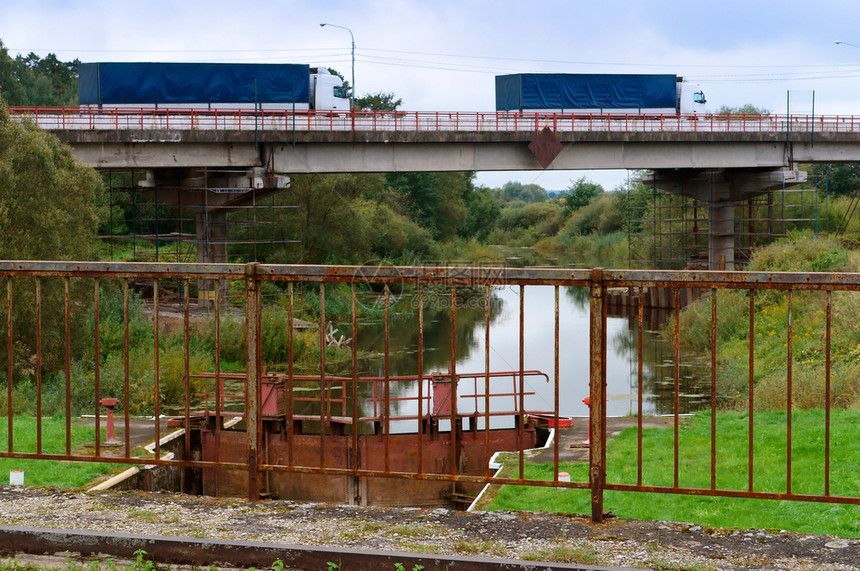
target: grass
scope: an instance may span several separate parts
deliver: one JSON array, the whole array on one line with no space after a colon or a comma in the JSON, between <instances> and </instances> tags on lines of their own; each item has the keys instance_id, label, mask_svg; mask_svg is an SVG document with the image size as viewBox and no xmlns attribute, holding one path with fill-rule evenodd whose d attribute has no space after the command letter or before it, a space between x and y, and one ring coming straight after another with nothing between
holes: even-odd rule
<instances>
[{"instance_id":1,"label":"grass","mask_svg":"<svg viewBox=\"0 0 860 571\"><path fill-rule=\"evenodd\" d=\"M453 543L453 547L456 553L471 556L481 554L489 554L498 557L505 557L507 554L504 544L499 541L487 540L478 540L456 539Z\"/></svg>"},{"instance_id":2,"label":"grass","mask_svg":"<svg viewBox=\"0 0 860 571\"><path fill-rule=\"evenodd\" d=\"M519 555L521 559L531 561L549 561L593 565L599 564L604 562L599 551L590 545L580 545L573 543L565 543L526 551Z\"/></svg>"},{"instance_id":3,"label":"grass","mask_svg":"<svg viewBox=\"0 0 860 571\"><path fill-rule=\"evenodd\" d=\"M81 487L99 476L110 473L117 469L117 464L86 462L72 462L15 458L0 458L0 478L4 477L12 470L24 470L24 484L28 486L40 486L74 488ZM62 417L42 418L42 452L46 454L59 454L66 452L66 420ZM37 449L37 428L36 419L31 417L13 417L13 452L35 453ZM80 446L94 442L95 437L93 428L73 421L71 428L71 449L73 453ZM8 451L8 423L6 417L0 417L0 453ZM102 441L105 433L102 429Z\"/></svg>"},{"instance_id":4,"label":"grass","mask_svg":"<svg viewBox=\"0 0 860 571\"><path fill-rule=\"evenodd\" d=\"M402 524L394 524L385 531L386 536L413 537L424 537L436 535L444 532L443 528L430 524L408 523Z\"/></svg>"},{"instance_id":5,"label":"grass","mask_svg":"<svg viewBox=\"0 0 860 571\"><path fill-rule=\"evenodd\" d=\"M804 533L829 534L845 537L860 537L860 507L855 505L654 493L605 491L603 506L622 518L686 521L712 527L781 529ZM824 494L824 412L820 410L795 411L792 418L792 469L791 492L801 494ZM787 485L786 412L755 413L754 420L754 445L753 490L766 492L785 492ZM860 456L856 444L860 439L860 411L832 411L830 494L860 497ZM717 418L716 485L719 490L746 490L748 486L748 418L746 414L719 413ZM566 513L591 513L590 498L586 490L517 486L504 486L487 509L533 510ZM682 423L679 434L679 483L681 487L710 488L710 412L697 414ZM643 430L643 485L673 486L674 431L670 428ZM610 442L607 451L607 483L635 484L637 477L637 439L634 427L624 431ZM552 479L552 464L526 464L526 479ZM587 464L561 464L560 470L570 472L572 481L588 482Z\"/></svg>"}]
</instances>

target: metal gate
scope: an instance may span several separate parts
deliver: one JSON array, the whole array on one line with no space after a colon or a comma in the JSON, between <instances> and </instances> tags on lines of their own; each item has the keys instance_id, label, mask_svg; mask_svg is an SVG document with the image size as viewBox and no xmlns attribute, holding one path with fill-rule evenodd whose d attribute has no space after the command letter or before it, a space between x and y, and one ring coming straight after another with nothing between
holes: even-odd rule
<instances>
[{"instance_id":1,"label":"metal gate","mask_svg":"<svg viewBox=\"0 0 860 571\"><path fill-rule=\"evenodd\" d=\"M5 329L6 446L0 457L119 463L247 471L248 498L258 499L265 474L285 473L479 484L508 484L590 489L592 519L603 520L605 490L634 491L860 504L851 483L833 477L829 455L835 439L832 429L831 328L834 295L850 306L860 287L860 274L538 269L483 267L427 267L45 262L0 262L0 274L6 278ZM537 286L554 287L553 341L554 371L546 371L554 393L552 409L543 413L559 427L562 384L579 381L590 401L588 478L573 482L559 479L559 439L554 440L554 470L550 479L527 478L525 473L526 387L523 379L530 373L525 352L525 297ZM244 409L229 414L245 423L243 457L192 459L190 430L184 433L186 454L166 458L159 450L163 428L158 420L167 404L182 411L175 416L188 428L201 413L191 405L202 391L193 385L192 355L205 350L196 345L188 302L197 280L221 280L228 297L216 299L206 318L211 344L213 401L215 451L220 450L225 429L223 380L229 376L222 366L225 326L241 327L244 340L240 402ZM637 474L635 483L607 480L606 383L607 315L609 295L623 288L638 317L638 381ZM754 480L756 417L754 404L756 341L765 320L760 301L774 291L788 298L780 318L787 321L785 372L785 489L761 489ZM332 414L331 405L359 398L359 346L352 342L342 365L350 375L327 374L327 350L318 350L318 374L300 376L294 369L299 291L312 290L316 318L307 333L325 349L332 308L327 309L327 291L338 290L348 336L356 339L366 297L371 295L383 322L382 374L374 379L374 414L362 416L356 405ZM793 299L810 291L824 300L815 356L825 364L820 492L793 489L792 453L793 371L800 357L792 352L799 333L793 332ZM721 487L718 454L718 325L723 291L738 290L749 305L738 310L748 324L746 378L736 379L748 394L748 485L741 489ZM642 475L643 445L643 314L647 303L643 291L666 289L673 305L663 333L673 342L673 454L665 470L673 475L670 485L655 485ZM711 364L709 485L683 485L679 369L683 336L681 299L692 299L691 289L705 294L698 307L711 313L709 348ZM424 305L428 297L446 301L450 317L449 402L432 410L420 403L415 413L398 415L390 407L399 400L403 378L392 374L389 350L392 290L408 291L415 301L415 313L397 318L413 325L419 365L409 378L419 393L411 397L424 404L430 397L430 374L425 370ZM489 368L492 334L490 299L495 287L513 287L518 291L519 354L506 414L515 418L518 465L511 476L495 477L488 466L492 419L498 412L490 402L498 378ZM559 291L570 286L589 289L589 378L575 379L560 369L559 352L570 350L559 334ZM284 421L286 446L294 446L298 382L318 402L319 454L272 459L265 454L264 427L271 406ZM457 369L458 315L466 292L484 311L485 372L470 379L473 393L462 394ZM450 433L445 445L452 461L435 464L419 460L411 469L391 460L404 451L391 422L410 424L417 435L427 433L431 417L442 424L434 430ZM371 466L360 466L355 456L337 464L326 453L326 437L338 422L354 427L344 434L357 450L361 423L375 423L383 456ZM156 446L155 458L135 456L129 440L129 410L142 398L150 399ZM182 386L168 388L163 364L167 293L179 297L170 327L181 330ZM142 297L150 299L152 359L145 371L130 368L134 351L132 306ZM42 420L49 383L60 393L66 430L65 449L49 452L43 442ZM287 348L282 403L263 390L269 339L278 334ZM125 439L116 455L105 456L101 432L107 421L100 402L107 396L117 398ZM457 466L466 424L483 432L483 473L465 474ZM93 451L85 454L72 448L71 423L79 409L94 415ZM105 379L103 349L108 344L120 355L122 379ZM15 448L15 432L35 429L37 442L31 450ZM21 383L30 383L35 402L22 402L18 391ZM288 322L267 322L268 306L277 306ZM109 381L123 394L104 394ZM339 397L332 396L333 382L338 384ZM141 386L152 388L141 397Z\"/></svg>"}]
</instances>

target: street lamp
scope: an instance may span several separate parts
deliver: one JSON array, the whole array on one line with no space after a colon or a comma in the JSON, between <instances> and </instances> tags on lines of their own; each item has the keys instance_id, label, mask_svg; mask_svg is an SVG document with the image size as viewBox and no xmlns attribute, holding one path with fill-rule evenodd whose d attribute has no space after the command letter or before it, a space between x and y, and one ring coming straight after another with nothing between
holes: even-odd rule
<instances>
[{"instance_id":1,"label":"street lamp","mask_svg":"<svg viewBox=\"0 0 860 571\"><path fill-rule=\"evenodd\" d=\"M352 70L352 82L350 94L350 103L351 111L354 106L355 84L355 45L353 33L348 27L326 23L320 23L320 27L328 26L343 29L349 32L351 39L351 48Z\"/></svg>"},{"instance_id":2,"label":"street lamp","mask_svg":"<svg viewBox=\"0 0 860 571\"><path fill-rule=\"evenodd\" d=\"M860 45L857 45L849 42L839 41L835 41L835 44L840 45L846 45L851 46L856 48L860 48Z\"/></svg>"}]
</instances>

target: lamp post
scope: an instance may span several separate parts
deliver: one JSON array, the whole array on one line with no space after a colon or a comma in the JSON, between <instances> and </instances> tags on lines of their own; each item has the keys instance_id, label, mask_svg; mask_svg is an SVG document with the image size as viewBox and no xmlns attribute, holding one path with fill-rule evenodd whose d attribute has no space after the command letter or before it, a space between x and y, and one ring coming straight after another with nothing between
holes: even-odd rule
<instances>
[{"instance_id":1,"label":"lamp post","mask_svg":"<svg viewBox=\"0 0 860 571\"><path fill-rule=\"evenodd\" d=\"M860 45L857 45L849 42L839 41L835 41L835 44L840 45L844 45L851 46L856 48L860 48Z\"/></svg>"},{"instance_id":2,"label":"lamp post","mask_svg":"<svg viewBox=\"0 0 860 571\"><path fill-rule=\"evenodd\" d=\"M354 106L355 84L355 45L353 33L348 27L327 23L321 23L320 27L328 26L343 29L349 32L351 39L352 81L350 95L350 107L352 111Z\"/></svg>"}]
</instances>

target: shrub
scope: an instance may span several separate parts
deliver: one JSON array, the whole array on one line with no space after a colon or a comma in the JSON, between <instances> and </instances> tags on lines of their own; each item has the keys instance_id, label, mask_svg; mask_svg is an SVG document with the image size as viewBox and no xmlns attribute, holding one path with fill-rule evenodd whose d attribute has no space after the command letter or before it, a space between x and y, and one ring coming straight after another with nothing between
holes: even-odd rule
<instances>
[{"instance_id":1,"label":"shrub","mask_svg":"<svg viewBox=\"0 0 860 571\"><path fill-rule=\"evenodd\" d=\"M826 295L822 292L786 292L774 290L755 292L753 397L755 408L762 410L781 410L787 406L788 314L791 298L792 336L792 405L801 408L824 407ZM718 389L722 402L745 408L748 404L749 380L749 292L745 290L717 290L717 371ZM860 404L860 323L856 318L860 311L860 292L834 292L832 296L831 341L831 402L833 406L847 408ZM762 271L845 271L853 257L833 238L817 238L805 233L800 233L754 252L751 268ZM680 326L682 348L710 360L711 334L711 300L708 296L683 309ZM663 331L664 337L672 337L674 329L671 321Z\"/></svg>"}]
</instances>

